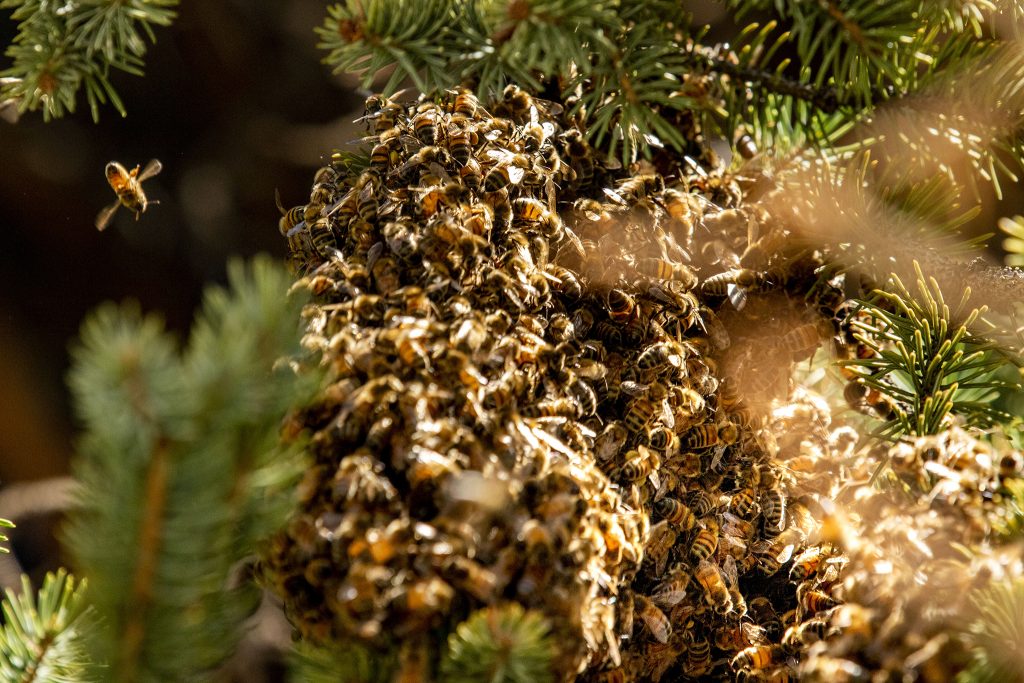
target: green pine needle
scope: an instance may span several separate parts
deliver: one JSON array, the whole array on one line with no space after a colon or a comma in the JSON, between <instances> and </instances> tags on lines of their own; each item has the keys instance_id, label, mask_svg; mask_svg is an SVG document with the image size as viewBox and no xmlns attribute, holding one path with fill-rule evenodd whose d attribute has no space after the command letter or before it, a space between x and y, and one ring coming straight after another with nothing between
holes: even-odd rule
<instances>
[{"instance_id":1,"label":"green pine needle","mask_svg":"<svg viewBox=\"0 0 1024 683\"><path fill-rule=\"evenodd\" d=\"M1024 680L1024 579L997 581L978 591L973 600L977 618L967 629L965 636L971 647L971 665L957 676L958 683L999 683Z\"/></svg>"},{"instance_id":2,"label":"green pine needle","mask_svg":"<svg viewBox=\"0 0 1024 683\"><path fill-rule=\"evenodd\" d=\"M83 634L96 627L93 614L85 599L85 582L77 582L64 569L47 575L37 597L27 576L23 576L20 595L8 588L2 606L4 624L0 629L0 681L12 683L76 683L95 679L87 673L91 658L83 640Z\"/></svg>"},{"instance_id":3,"label":"green pine needle","mask_svg":"<svg viewBox=\"0 0 1024 683\"><path fill-rule=\"evenodd\" d=\"M547 623L538 613L524 610L517 602L478 610L462 623L449 638L448 650L441 664L442 679L451 683L539 683L553 680L550 663L554 654L554 644L550 638Z\"/></svg>"},{"instance_id":4,"label":"green pine needle","mask_svg":"<svg viewBox=\"0 0 1024 683\"><path fill-rule=\"evenodd\" d=\"M15 526L13 522L2 518L0 518L0 528L12 528ZM7 536L1 533L0 534L0 544L9 540ZM10 552L9 548L4 547L0 545L0 553L8 553Z\"/></svg>"}]
</instances>

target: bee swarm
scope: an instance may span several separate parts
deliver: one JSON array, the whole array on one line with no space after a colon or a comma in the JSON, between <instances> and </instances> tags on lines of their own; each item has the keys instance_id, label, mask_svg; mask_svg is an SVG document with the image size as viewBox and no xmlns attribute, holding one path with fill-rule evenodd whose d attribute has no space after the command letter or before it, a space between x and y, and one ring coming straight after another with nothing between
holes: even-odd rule
<instances>
[{"instance_id":1,"label":"bee swarm","mask_svg":"<svg viewBox=\"0 0 1024 683\"><path fill-rule=\"evenodd\" d=\"M359 174L320 169L308 204L281 212L293 267L315 298L305 311L305 345L319 354L330 380L315 403L296 412L290 430L308 429L313 463L300 486L298 511L264 554L267 572L300 636L320 643L353 639L393 652L410 668L476 608L512 601L545 614L558 647L554 667L561 680L628 681L740 675L786 680L815 641L837 638L835 628L837 595L854 596L858 584L842 585L846 549L816 500L833 494L832 456L858 440L853 430L831 429L828 405L806 392L772 413L768 403L788 395L790 370L834 333L829 322L844 297L832 286L820 287L805 301L821 262L786 246L785 231L755 206L744 207L736 181L702 173L669 188L657 172L627 177L597 157L557 108L511 87L489 114L465 91L405 106L377 96L366 102L374 141L367 169ZM752 221L765 233L751 241Z\"/></svg>"}]
</instances>

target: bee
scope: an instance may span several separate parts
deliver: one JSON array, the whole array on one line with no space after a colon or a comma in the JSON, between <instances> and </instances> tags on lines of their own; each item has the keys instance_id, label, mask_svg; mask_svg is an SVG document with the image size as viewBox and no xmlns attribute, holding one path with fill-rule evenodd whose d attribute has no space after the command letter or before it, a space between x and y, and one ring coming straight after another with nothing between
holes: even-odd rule
<instances>
[{"instance_id":1,"label":"bee","mask_svg":"<svg viewBox=\"0 0 1024 683\"><path fill-rule=\"evenodd\" d=\"M684 668L684 672L687 677L694 678L699 678L708 672L712 666L711 649L711 645L707 638L695 636L691 633L689 636L689 644L687 652L687 660Z\"/></svg>"},{"instance_id":2,"label":"bee","mask_svg":"<svg viewBox=\"0 0 1024 683\"><path fill-rule=\"evenodd\" d=\"M108 182L117 195L117 200L99 212L95 222L96 228L100 231L105 230L118 208L122 205L134 213L137 221L149 204L155 204L159 202L148 200L141 186L142 182L158 174L163 169L160 161L156 159L151 159L140 174L138 165L129 171L116 161L109 162L104 170Z\"/></svg>"},{"instance_id":3,"label":"bee","mask_svg":"<svg viewBox=\"0 0 1024 683\"><path fill-rule=\"evenodd\" d=\"M702 449L709 448L715 445L719 442L719 432L717 426L711 423L704 423L693 427L686 433L681 442L683 447L689 449Z\"/></svg>"},{"instance_id":4,"label":"bee","mask_svg":"<svg viewBox=\"0 0 1024 683\"><path fill-rule=\"evenodd\" d=\"M679 282L685 289L690 290L697 286L698 280L696 273L692 268L683 264L660 258L642 258L637 260L635 265L637 273L645 277L658 280L669 280Z\"/></svg>"},{"instance_id":5,"label":"bee","mask_svg":"<svg viewBox=\"0 0 1024 683\"><path fill-rule=\"evenodd\" d=\"M692 510L679 501L673 498L666 497L656 502L654 506L655 513L661 516L664 520L677 527L682 531L687 531L696 526L697 519Z\"/></svg>"},{"instance_id":6,"label":"bee","mask_svg":"<svg viewBox=\"0 0 1024 683\"><path fill-rule=\"evenodd\" d=\"M799 651L802 646L808 646L819 640L824 640L829 633L830 627L828 620L823 618L813 618L787 628L781 644L789 651L795 653Z\"/></svg>"},{"instance_id":7,"label":"bee","mask_svg":"<svg viewBox=\"0 0 1024 683\"><path fill-rule=\"evenodd\" d=\"M526 122L531 114L535 115L537 111L542 111L548 116L557 117L563 112L562 106L557 103L532 97L531 95L514 84L510 84L504 90L496 112L500 115L511 119L521 125Z\"/></svg>"},{"instance_id":8,"label":"bee","mask_svg":"<svg viewBox=\"0 0 1024 683\"><path fill-rule=\"evenodd\" d=\"M629 431L621 421L615 420L608 423L597 437L594 446L594 454L599 463L608 462L618 454L625 443L629 436Z\"/></svg>"},{"instance_id":9,"label":"bee","mask_svg":"<svg viewBox=\"0 0 1024 683\"><path fill-rule=\"evenodd\" d=\"M834 598L822 591L810 588L810 584L806 583L802 583L797 590L797 597L802 616L827 610L837 606L840 603Z\"/></svg>"},{"instance_id":10,"label":"bee","mask_svg":"<svg viewBox=\"0 0 1024 683\"><path fill-rule=\"evenodd\" d=\"M669 609L683 601L686 596L686 591L692 578L685 564L677 562L669 571L667 575L655 586L650 598L658 605L664 609Z\"/></svg>"},{"instance_id":11,"label":"bee","mask_svg":"<svg viewBox=\"0 0 1024 683\"><path fill-rule=\"evenodd\" d=\"M621 289L612 288L608 292L606 296L609 317L614 321L620 323L625 323L633 319L636 314L636 304L633 297Z\"/></svg>"},{"instance_id":12,"label":"bee","mask_svg":"<svg viewBox=\"0 0 1024 683\"><path fill-rule=\"evenodd\" d=\"M552 287L557 291L569 298L573 300L579 300L583 295L583 287L578 277L571 271L563 267L556 264L547 264L544 269L547 274L553 278ZM593 314L587 309L581 309L586 312L583 315L589 314L592 322ZM583 336L577 331L576 336ZM576 327L574 322L574 331L576 331ZM579 309L576 313L580 313Z\"/></svg>"},{"instance_id":13,"label":"bee","mask_svg":"<svg viewBox=\"0 0 1024 683\"><path fill-rule=\"evenodd\" d=\"M401 268L396 260L393 256L385 255L378 258L372 265L370 269L378 292L383 295L389 295L401 287L400 274L401 276Z\"/></svg>"},{"instance_id":14,"label":"bee","mask_svg":"<svg viewBox=\"0 0 1024 683\"><path fill-rule=\"evenodd\" d=\"M616 668L599 672L596 676L595 683L627 683L627 676L625 670L621 667L616 667Z\"/></svg>"},{"instance_id":15,"label":"bee","mask_svg":"<svg viewBox=\"0 0 1024 683\"><path fill-rule=\"evenodd\" d=\"M521 411L523 417L532 418L563 417L575 418L579 416L579 407L576 402L569 399L555 399L551 400L535 402L523 407Z\"/></svg>"},{"instance_id":16,"label":"bee","mask_svg":"<svg viewBox=\"0 0 1024 683\"><path fill-rule=\"evenodd\" d=\"M404 220L385 223L381 232L387 246L393 254L404 261L411 259L417 253L419 237L410 222Z\"/></svg>"},{"instance_id":17,"label":"bee","mask_svg":"<svg viewBox=\"0 0 1024 683\"><path fill-rule=\"evenodd\" d=\"M563 134L561 138L566 156L569 160L570 166L575 172L578 185L587 186L591 184L594 178L595 170L595 164L593 158L593 152L582 133L575 129L570 129Z\"/></svg>"},{"instance_id":18,"label":"bee","mask_svg":"<svg viewBox=\"0 0 1024 683\"><path fill-rule=\"evenodd\" d=\"M481 167L479 163L476 159L470 158L460 167L458 172L459 178L463 185L475 192L480 192L483 185L483 177Z\"/></svg>"},{"instance_id":19,"label":"bee","mask_svg":"<svg viewBox=\"0 0 1024 683\"><path fill-rule=\"evenodd\" d=\"M282 217L279 221L279 230L281 235L287 236L298 224L304 220L304 205L299 205L286 210L282 203L279 191L275 189L275 203ZM115 210L118 207L114 206Z\"/></svg>"},{"instance_id":20,"label":"bee","mask_svg":"<svg viewBox=\"0 0 1024 683\"><path fill-rule=\"evenodd\" d=\"M383 176L392 167L400 160L401 143L398 135L382 136L380 141L372 147L370 155L369 171L379 176Z\"/></svg>"},{"instance_id":21,"label":"bee","mask_svg":"<svg viewBox=\"0 0 1024 683\"><path fill-rule=\"evenodd\" d=\"M455 162L461 167L466 165L471 159L473 150L479 143L479 137L473 128L469 127L467 122L453 118L452 125L447 135L449 152Z\"/></svg>"},{"instance_id":22,"label":"bee","mask_svg":"<svg viewBox=\"0 0 1024 683\"><path fill-rule=\"evenodd\" d=\"M731 496L729 504L729 508L733 513L741 518L748 518L754 510L756 504L755 491L751 488L745 488L738 491Z\"/></svg>"},{"instance_id":23,"label":"bee","mask_svg":"<svg viewBox=\"0 0 1024 683\"><path fill-rule=\"evenodd\" d=\"M790 571L790 579L796 582L803 581L807 579L815 573L824 561L830 554L830 548L822 545L810 546L794 558L794 563Z\"/></svg>"},{"instance_id":24,"label":"bee","mask_svg":"<svg viewBox=\"0 0 1024 683\"><path fill-rule=\"evenodd\" d=\"M769 645L757 645L746 648L738 653L731 661L732 669L765 669L773 666L785 660L785 651L781 645L771 644Z\"/></svg>"},{"instance_id":25,"label":"bee","mask_svg":"<svg viewBox=\"0 0 1024 683\"><path fill-rule=\"evenodd\" d=\"M714 554L718 546L719 536L717 524L709 522L707 528L701 529L694 538L691 543L689 554L690 558L695 562L702 562L706 560Z\"/></svg>"},{"instance_id":26,"label":"bee","mask_svg":"<svg viewBox=\"0 0 1024 683\"><path fill-rule=\"evenodd\" d=\"M697 517L702 518L707 517L716 507L714 500L705 490L697 489L688 493L687 498L687 503Z\"/></svg>"},{"instance_id":27,"label":"bee","mask_svg":"<svg viewBox=\"0 0 1024 683\"><path fill-rule=\"evenodd\" d=\"M437 122L436 113L431 105L421 105L429 108L420 110L413 118L412 121L413 130L415 134L424 145L434 145L437 139Z\"/></svg>"},{"instance_id":28,"label":"bee","mask_svg":"<svg viewBox=\"0 0 1024 683\"><path fill-rule=\"evenodd\" d=\"M440 179L446 176L444 168L448 160L448 152L442 148L433 145L429 145L421 148L400 167L391 173L403 184L410 184L414 179L414 172L422 167L426 168ZM425 185L429 183L420 183Z\"/></svg>"},{"instance_id":29,"label":"bee","mask_svg":"<svg viewBox=\"0 0 1024 683\"><path fill-rule=\"evenodd\" d=\"M664 179L658 173L648 175L640 175L629 178L619 184L615 190L605 188L604 193L613 201L625 206L631 206L660 194L665 190Z\"/></svg>"},{"instance_id":30,"label":"bee","mask_svg":"<svg viewBox=\"0 0 1024 683\"><path fill-rule=\"evenodd\" d=\"M650 371L661 370L667 366L678 368L682 366L685 358L685 351L679 343L673 342L661 342L651 345L644 349L637 358L637 366L644 371Z\"/></svg>"},{"instance_id":31,"label":"bee","mask_svg":"<svg viewBox=\"0 0 1024 683\"><path fill-rule=\"evenodd\" d=\"M641 619L652 635L659 643L667 643L672 631L672 624L662 611L655 603L645 596L637 594L634 598L637 611Z\"/></svg>"},{"instance_id":32,"label":"bee","mask_svg":"<svg viewBox=\"0 0 1024 683\"><path fill-rule=\"evenodd\" d=\"M500 583L496 574L481 564L465 557L456 555L447 557L442 565L442 577L457 588L461 588L480 601L491 604L496 598Z\"/></svg>"},{"instance_id":33,"label":"bee","mask_svg":"<svg viewBox=\"0 0 1024 683\"><path fill-rule=\"evenodd\" d=\"M484 191L490 193L497 192L506 188L510 185L517 185L521 183L525 175L525 170L531 166L530 162L525 156L512 154L505 151L492 150L487 154L498 161L483 178Z\"/></svg>"},{"instance_id":34,"label":"bee","mask_svg":"<svg viewBox=\"0 0 1024 683\"><path fill-rule=\"evenodd\" d=\"M660 463L657 456L641 445L625 454L623 464L619 470L619 475L624 481L636 483L642 482L655 471Z\"/></svg>"},{"instance_id":35,"label":"bee","mask_svg":"<svg viewBox=\"0 0 1024 683\"><path fill-rule=\"evenodd\" d=\"M596 414L597 411L598 401L596 394L593 389L585 380L578 379L570 386L569 391L577 401L579 410L579 417L588 417Z\"/></svg>"},{"instance_id":36,"label":"bee","mask_svg":"<svg viewBox=\"0 0 1024 683\"><path fill-rule=\"evenodd\" d=\"M676 453L681 445L678 437L673 431L662 425L658 425L647 433L648 446L664 455L670 455Z\"/></svg>"},{"instance_id":37,"label":"bee","mask_svg":"<svg viewBox=\"0 0 1024 683\"><path fill-rule=\"evenodd\" d=\"M739 429L733 422L724 422L718 425L717 430L718 442L727 446L735 443L739 437Z\"/></svg>"},{"instance_id":38,"label":"bee","mask_svg":"<svg viewBox=\"0 0 1024 683\"><path fill-rule=\"evenodd\" d=\"M554 237L558 235L562 225L558 214L550 210L539 201L531 198L519 198L513 201L513 216L518 220L536 223L541 227L541 232L548 237Z\"/></svg>"},{"instance_id":39,"label":"bee","mask_svg":"<svg viewBox=\"0 0 1024 683\"><path fill-rule=\"evenodd\" d=\"M760 498L760 503L765 536L773 537L781 533L785 525L786 498L779 489L773 488L764 492Z\"/></svg>"},{"instance_id":40,"label":"bee","mask_svg":"<svg viewBox=\"0 0 1024 683\"><path fill-rule=\"evenodd\" d=\"M453 114L470 119L476 118L476 114L480 113L489 117L490 115L480 106L477 98L472 92L465 88L460 88L449 92L455 95L451 110Z\"/></svg>"},{"instance_id":41,"label":"bee","mask_svg":"<svg viewBox=\"0 0 1024 683\"><path fill-rule=\"evenodd\" d=\"M768 598L763 596L759 596L752 599L749 604L749 608L748 612L751 616L756 624L762 627L769 639L774 640L778 638L783 632L782 622Z\"/></svg>"},{"instance_id":42,"label":"bee","mask_svg":"<svg viewBox=\"0 0 1024 683\"><path fill-rule=\"evenodd\" d=\"M623 423L630 432L637 434L642 434L646 426L654 416L656 409L655 404L645 398L635 398L629 405L629 407L623 419Z\"/></svg>"},{"instance_id":43,"label":"bee","mask_svg":"<svg viewBox=\"0 0 1024 683\"><path fill-rule=\"evenodd\" d=\"M554 124L548 121L541 123L539 121L538 111L536 106L532 104L529 108L529 121L523 125L519 132L523 142L523 149L527 152L532 154L538 152L545 143L555 133L555 128Z\"/></svg>"},{"instance_id":44,"label":"bee","mask_svg":"<svg viewBox=\"0 0 1024 683\"><path fill-rule=\"evenodd\" d=\"M337 257L339 254L335 235L328 220L324 218L319 218L310 223L307 223L307 228L311 242L315 250L321 257L326 258Z\"/></svg>"}]
</instances>

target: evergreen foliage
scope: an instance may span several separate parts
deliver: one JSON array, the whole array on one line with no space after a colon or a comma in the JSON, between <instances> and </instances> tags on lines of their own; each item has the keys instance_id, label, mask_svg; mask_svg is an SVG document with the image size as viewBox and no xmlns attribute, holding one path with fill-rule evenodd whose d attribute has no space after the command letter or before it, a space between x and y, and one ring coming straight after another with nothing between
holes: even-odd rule
<instances>
[{"instance_id":1,"label":"evergreen foliage","mask_svg":"<svg viewBox=\"0 0 1024 683\"><path fill-rule=\"evenodd\" d=\"M8 589L2 605L4 623L0 630L0 679L6 683L77 683L94 679L86 672L90 657L86 647L86 635L95 628L95 615L88 605L84 582L78 582L63 570L47 575L37 597L27 576L22 576L22 587L20 595Z\"/></svg>"},{"instance_id":2,"label":"evergreen foliage","mask_svg":"<svg viewBox=\"0 0 1024 683\"><path fill-rule=\"evenodd\" d=\"M73 0L58 3L51 0L2 0L0 8L12 9L12 18L18 22L18 33L4 55L13 61L0 75L0 102L15 101L20 112L42 110L45 119L58 118L75 111L80 90L85 89L85 97L94 120L98 119L100 106L109 103L124 117L126 108L111 82L112 69L141 76L148 40L155 43L154 26L170 26L176 15L174 8L179 0Z\"/></svg>"},{"instance_id":3,"label":"evergreen foliage","mask_svg":"<svg viewBox=\"0 0 1024 683\"><path fill-rule=\"evenodd\" d=\"M0 518L0 528L13 528L14 524L10 521L5 519ZM0 534L0 544L9 540L7 536L1 533ZM11 551L9 549L3 546L0 546L0 553L8 553Z\"/></svg>"},{"instance_id":4,"label":"evergreen foliage","mask_svg":"<svg viewBox=\"0 0 1024 683\"><path fill-rule=\"evenodd\" d=\"M858 302L851 323L856 339L872 352L869 357L841 362L857 374L857 381L886 396L892 410L883 424L873 432L878 436L889 438L907 434L917 436L934 434L950 426L949 417L955 415L971 426L986 426L995 422L1007 422L1012 417L993 406L993 400L1000 390L1019 390L1019 383L1011 384L995 375L1007 363L1007 357L996 342L984 335L985 323L981 317L986 308L968 308L970 288L965 289L959 301L952 309L945 301L938 283L933 279L927 280L915 262L918 278L916 294L907 289L896 275L892 277L892 292L876 290L872 299Z\"/></svg>"},{"instance_id":5,"label":"evergreen foliage","mask_svg":"<svg viewBox=\"0 0 1024 683\"><path fill-rule=\"evenodd\" d=\"M537 683L554 680L550 667L555 647L548 634L548 627L542 616L534 612L525 610L516 602L479 610L470 616L449 636L448 649L441 666L443 680L459 683Z\"/></svg>"},{"instance_id":6,"label":"evergreen foliage","mask_svg":"<svg viewBox=\"0 0 1024 683\"><path fill-rule=\"evenodd\" d=\"M85 430L74 471L81 485L81 501L66 536L78 569L91 583L90 599L103 623L92 632L91 650L118 680L159 681L190 679L218 664L231 651L241 622L258 603L259 593L249 582L232 586L229 577L263 537L284 518L299 465L295 450L278 446L278 422L296 397L311 389L283 365L271 370L278 358L298 353L297 321L302 300L286 296L288 274L265 257L247 265L236 261L229 265L229 289L210 289L183 354L155 316L142 316L136 305L105 305L85 322L70 381Z\"/></svg>"},{"instance_id":7,"label":"evergreen foliage","mask_svg":"<svg viewBox=\"0 0 1024 683\"><path fill-rule=\"evenodd\" d=\"M1024 579L995 581L978 591L974 598L977 615L966 631L967 638L972 646L972 660L968 668L957 676L958 683L993 683L1024 680Z\"/></svg>"}]
</instances>

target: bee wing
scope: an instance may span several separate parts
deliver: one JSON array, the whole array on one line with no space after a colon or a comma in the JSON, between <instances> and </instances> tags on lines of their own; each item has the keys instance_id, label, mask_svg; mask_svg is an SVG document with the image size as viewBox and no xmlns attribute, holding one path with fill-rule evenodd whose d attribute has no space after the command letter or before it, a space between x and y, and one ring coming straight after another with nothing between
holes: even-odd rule
<instances>
[{"instance_id":1,"label":"bee wing","mask_svg":"<svg viewBox=\"0 0 1024 683\"><path fill-rule=\"evenodd\" d=\"M729 299L737 311L742 310L747 301L747 294L746 289L730 282L727 286L728 296Z\"/></svg>"},{"instance_id":2,"label":"bee wing","mask_svg":"<svg viewBox=\"0 0 1024 683\"><path fill-rule=\"evenodd\" d=\"M157 159L151 159L146 165L145 167L137 177L137 181L141 182L160 173L162 169L162 163Z\"/></svg>"},{"instance_id":3,"label":"bee wing","mask_svg":"<svg viewBox=\"0 0 1024 683\"><path fill-rule=\"evenodd\" d=\"M510 166L508 169L509 180L511 184L519 184L523 179L525 174L525 170L517 166Z\"/></svg>"},{"instance_id":4,"label":"bee wing","mask_svg":"<svg viewBox=\"0 0 1024 683\"><path fill-rule=\"evenodd\" d=\"M766 629L758 625L751 622L742 622L740 628L746 641L752 646L759 645L765 645L769 644L769 640Z\"/></svg>"},{"instance_id":5,"label":"bee wing","mask_svg":"<svg viewBox=\"0 0 1024 683\"><path fill-rule=\"evenodd\" d=\"M105 230L120 205L120 200L117 200L100 211L97 216L95 223L96 228L100 231Z\"/></svg>"},{"instance_id":6,"label":"bee wing","mask_svg":"<svg viewBox=\"0 0 1024 683\"><path fill-rule=\"evenodd\" d=\"M286 214L287 212L282 202L280 193L278 188L275 187L275 202L278 209L282 216Z\"/></svg>"},{"instance_id":7,"label":"bee wing","mask_svg":"<svg viewBox=\"0 0 1024 683\"><path fill-rule=\"evenodd\" d=\"M374 265L382 254L384 247L383 242L379 241L371 246L367 253L367 268L372 269Z\"/></svg>"},{"instance_id":8,"label":"bee wing","mask_svg":"<svg viewBox=\"0 0 1024 683\"><path fill-rule=\"evenodd\" d=\"M735 559L732 555L726 555L721 567L722 573L729 585L734 587L738 585L738 570Z\"/></svg>"},{"instance_id":9,"label":"bee wing","mask_svg":"<svg viewBox=\"0 0 1024 683\"><path fill-rule=\"evenodd\" d=\"M286 238L292 237L298 234L304 230L306 226L306 222L304 220L298 222L295 226L286 233Z\"/></svg>"},{"instance_id":10,"label":"bee wing","mask_svg":"<svg viewBox=\"0 0 1024 683\"><path fill-rule=\"evenodd\" d=\"M609 198L619 204L623 205L627 205L628 203L619 193L609 188L604 188L603 191Z\"/></svg>"},{"instance_id":11,"label":"bee wing","mask_svg":"<svg viewBox=\"0 0 1024 683\"><path fill-rule=\"evenodd\" d=\"M539 120L538 111L536 105L531 104L530 109L530 125L539 125Z\"/></svg>"},{"instance_id":12,"label":"bee wing","mask_svg":"<svg viewBox=\"0 0 1024 683\"><path fill-rule=\"evenodd\" d=\"M452 178L440 164L436 162L431 162L428 167L432 173L434 173L437 177L441 178L444 183L452 183L454 182Z\"/></svg>"}]
</instances>

